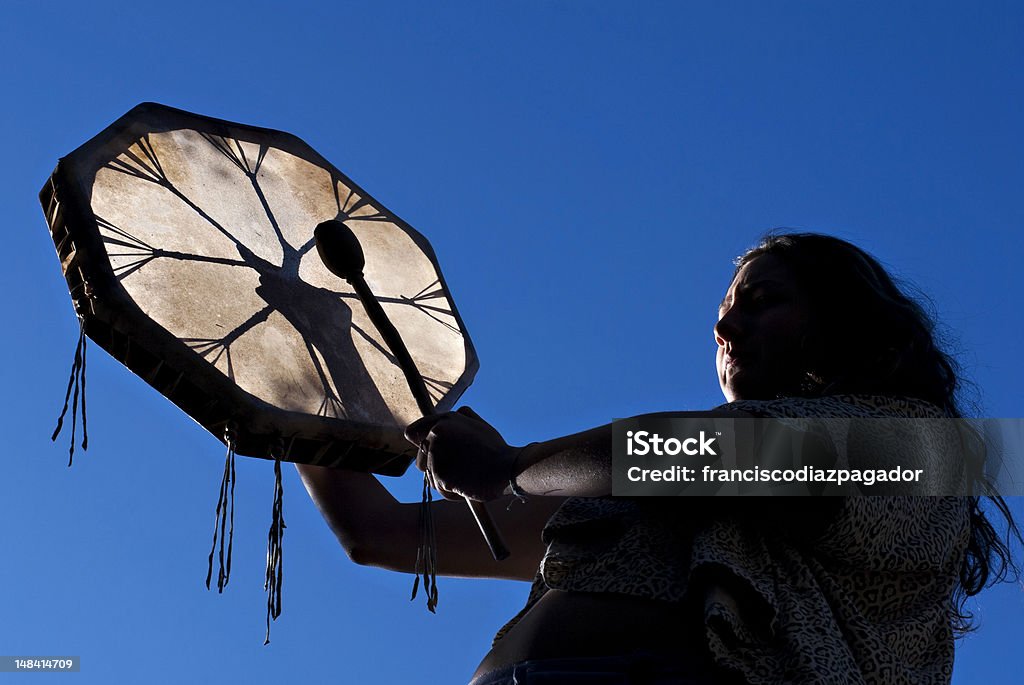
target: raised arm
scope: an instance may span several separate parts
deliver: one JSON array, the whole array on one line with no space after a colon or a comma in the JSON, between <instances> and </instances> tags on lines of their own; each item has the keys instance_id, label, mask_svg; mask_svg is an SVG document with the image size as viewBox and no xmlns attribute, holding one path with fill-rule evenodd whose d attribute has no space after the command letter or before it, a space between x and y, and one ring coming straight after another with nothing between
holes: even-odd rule
<instances>
[{"instance_id":1,"label":"raised arm","mask_svg":"<svg viewBox=\"0 0 1024 685\"><path fill-rule=\"evenodd\" d=\"M457 412L420 420L407 428L407 437L422 448L416 466L429 472L442 493L449 497L467 497L485 501L510 494L509 481L514 477L519 490L529 496L531 502L552 497L608 497L612 489L612 425L604 425L582 432L517 448L509 447L497 432L468 408L464 407ZM659 507L669 515L682 516L696 523L724 516L747 518L755 524L786 531L798 538L811 539L832 519L842 499L835 497L789 497L785 498L691 496L664 498L645 498L648 505ZM695 419L752 418L753 414L743 411L718 409L694 412L670 412L645 415L649 417L679 417Z\"/></svg>"},{"instance_id":2,"label":"raised arm","mask_svg":"<svg viewBox=\"0 0 1024 685\"><path fill-rule=\"evenodd\" d=\"M407 437L421 448L416 466L428 472L442 495L460 500L464 496L491 503L489 508L513 555L503 562L493 561L466 506L460 501L434 501L432 508L438 544L438 573L451 576L532 579L545 550L540 538L542 527L566 497L603 497L611 495L612 427L607 425L523 447L510 447L495 429L466 407L456 412L423 419L408 426ZM307 490L349 556L357 563L413 573L419 537L419 503L399 503L372 475L305 465L296 465ZM687 498L676 505L698 509L702 516L715 516L742 508L760 510L756 503L738 502L731 498ZM710 411L672 413L693 418L740 417L742 412ZM512 502L510 481L514 476L518 487L529 496L527 502Z\"/></svg>"},{"instance_id":3,"label":"raised arm","mask_svg":"<svg viewBox=\"0 0 1024 685\"><path fill-rule=\"evenodd\" d=\"M612 426L608 424L585 431L517 448L508 446L497 431L466 406L458 411L422 419L409 425L406 437L421 448L416 467L430 473L439 489L444 493L484 501L510 494L510 481L514 478L518 487L528 495L547 496L603 497L612 495ZM650 417L674 416L692 418L737 418L750 415L744 412L715 410L695 412L671 412L646 415Z\"/></svg>"},{"instance_id":4,"label":"raised arm","mask_svg":"<svg viewBox=\"0 0 1024 685\"><path fill-rule=\"evenodd\" d=\"M438 573L450 576L532 579L545 550L540 538L543 526L567 496L598 496L610 494L610 426L522 448L509 446L497 431L466 407L459 412L442 415L442 420L427 420L410 425L409 438L421 448L417 465L424 470L435 456L463 472L453 482L490 482L486 492L471 486L473 498L491 502L488 508L511 550L511 557L498 563L492 558L464 502L437 500L430 505L438 544ZM373 475L306 465L296 467L309 494L350 558L357 563L410 573L414 572L419 536L420 503L399 503ZM513 466L523 486L533 494L527 502L516 501L507 490ZM440 491L454 497L440 476L445 469L430 471Z\"/></svg>"}]
</instances>

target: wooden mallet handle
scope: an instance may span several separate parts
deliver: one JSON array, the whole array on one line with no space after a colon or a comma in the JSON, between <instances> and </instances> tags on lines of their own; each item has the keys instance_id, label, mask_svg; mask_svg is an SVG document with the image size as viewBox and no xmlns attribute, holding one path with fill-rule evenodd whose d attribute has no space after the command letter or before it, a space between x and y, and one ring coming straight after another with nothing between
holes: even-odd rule
<instances>
[{"instance_id":1,"label":"wooden mallet handle","mask_svg":"<svg viewBox=\"0 0 1024 685\"><path fill-rule=\"evenodd\" d=\"M420 411L425 417L437 414L425 384L397 329L392 324L363 277L365 259L357 237L342 221L330 220L317 225L314 234L318 252L325 266L335 275L346 280L354 289L367 314L386 345L396 359ZM495 560L503 560L509 556L509 551L484 502L465 499Z\"/></svg>"}]
</instances>

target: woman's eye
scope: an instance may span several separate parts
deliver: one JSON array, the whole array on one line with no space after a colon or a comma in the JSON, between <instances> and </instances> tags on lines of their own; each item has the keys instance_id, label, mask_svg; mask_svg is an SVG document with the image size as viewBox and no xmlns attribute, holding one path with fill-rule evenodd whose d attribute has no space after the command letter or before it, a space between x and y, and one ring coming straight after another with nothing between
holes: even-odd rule
<instances>
[{"instance_id":1,"label":"woman's eye","mask_svg":"<svg viewBox=\"0 0 1024 685\"><path fill-rule=\"evenodd\" d=\"M756 310L764 309L775 305L780 299L778 296L772 293L756 293L747 300L751 309Z\"/></svg>"}]
</instances>

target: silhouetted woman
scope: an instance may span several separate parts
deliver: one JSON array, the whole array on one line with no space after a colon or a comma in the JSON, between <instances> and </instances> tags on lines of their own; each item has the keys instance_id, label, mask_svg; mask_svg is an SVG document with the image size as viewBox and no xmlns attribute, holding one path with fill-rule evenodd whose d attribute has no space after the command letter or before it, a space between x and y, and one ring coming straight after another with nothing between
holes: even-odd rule
<instances>
[{"instance_id":1,"label":"silhouetted woman","mask_svg":"<svg viewBox=\"0 0 1024 685\"><path fill-rule=\"evenodd\" d=\"M967 627L962 602L1012 566L1008 549L985 517L976 497L611 498L611 426L521 447L510 447L491 426L466 408L411 424L406 435L421 448L418 463L443 493L488 501L526 493L525 505L491 509L514 554L508 561L493 562L462 502L435 501L439 574L455 576L511 578L534 582L525 607L499 633L473 678L474 685L570 682L631 683L946 683L951 678L955 632ZM771 235L739 258L714 329L718 378L727 403L693 417L959 417L957 367L936 343L931 320L870 255L843 240L816 234ZM418 504L400 504L370 475L298 466L307 488L351 558L358 563L413 573L418 539ZM892 446L894 463L934 457L935 442L910 438ZM1015 529L1001 500L994 503Z\"/></svg>"}]
</instances>

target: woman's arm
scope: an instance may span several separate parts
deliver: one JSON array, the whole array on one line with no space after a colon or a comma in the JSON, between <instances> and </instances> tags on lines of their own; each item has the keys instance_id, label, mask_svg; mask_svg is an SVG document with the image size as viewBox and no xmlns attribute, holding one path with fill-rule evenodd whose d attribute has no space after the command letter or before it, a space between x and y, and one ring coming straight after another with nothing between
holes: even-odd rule
<instances>
[{"instance_id":1,"label":"woman's arm","mask_svg":"<svg viewBox=\"0 0 1024 685\"><path fill-rule=\"evenodd\" d=\"M494 561L463 499L434 501L430 506L436 534L438 573L446 576L485 577L532 580L545 551L540 532L567 495L610 495L610 426L522 448L509 447L500 434L466 407L459 412L442 415L444 426L438 429L439 420L427 420L410 426L410 439L417 444L429 442L420 452L417 465L426 469L428 458L457 456L464 479L493 481L495 485L479 500L492 501L488 509L511 552L509 559ZM399 503L372 474L299 464L295 465L310 496L350 558L357 563L413 574L420 537L420 503ZM521 479L537 495L522 503L505 494L513 464L531 471ZM548 481L558 480L562 471L574 472L579 484L561 483L555 492L545 492ZM431 472L436 485L449 496L454 496L435 470Z\"/></svg>"},{"instance_id":2,"label":"woman's arm","mask_svg":"<svg viewBox=\"0 0 1024 685\"><path fill-rule=\"evenodd\" d=\"M419 539L420 503L402 503L396 500L373 475L323 467L295 464L309 494L349 557L356 563L413 574ZM564 499L559 497L536 497L525 503L513 502L508 506L508 499L496 501L488 507L511 550L511 557L499 563L493 559L465 503L440 500L431 504L438 547L438 574L448 576L498 578L532 580L544 552L540 537L543 526Z\"/></svg>"},{"instance_id":3,"label":"woman's arm","mask_svg":"<svg viewBox=\"0 0 1024 685\"><path fill-rule=\"evenodd\" d=\"M540 537L544 525L566 496L602 497L611 495L612 426L608 425L524 447L510 447L497 431L465 406L457 412L422 419L409 426L406 437L421 447L416 466L428 472L441 493L457 501L436 501L431 505L438 545L438 573L451 576L532 579L545 550ZM419 542L419 504L398 502L372 475L305 465L296 465L305 486L345 550L354 562L412 574ZM494 502L489 508L513 555L498 563L492 558L462 497ZM712 517L740 508L733 498L688 498L678 506L690 507ZM692 418L737 418L750 415L741 412L723 411L677 412L670 415ZM528 502L514 502L510 496L509 482L514 475L519 488L530 496Z\"/></svg>"},{"instance_id":4,"label":"woman's arm","mask_svg":"<svg viewBox=\"0 0 1024 685\"><path fill-rule=\"evenodd\" d=\"M497 431L466 406L457 411L425 418L411 424L406 431L406 437L421 448L416 467L429 473L442 494L486 501L511 494L510 482L514 476L520 490L530 495L551 496L605 497L612 494L612 426L608 424L574 434L517 448L508 446ZM736 418L751 417L747 412L714 410L694 412L669 412L645 415L645 418L676 417L693 419Z\"/></svg>"}]
</instances>

